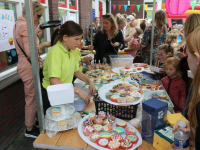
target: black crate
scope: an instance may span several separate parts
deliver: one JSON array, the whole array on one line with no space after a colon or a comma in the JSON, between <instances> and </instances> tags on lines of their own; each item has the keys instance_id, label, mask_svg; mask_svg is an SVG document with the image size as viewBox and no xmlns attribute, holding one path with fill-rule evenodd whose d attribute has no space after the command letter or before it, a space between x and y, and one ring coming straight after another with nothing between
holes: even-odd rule
<instances>
[{"instance_id":1,"label":"black crate","mask_svg":"<svg viewBox=\"0 0 200 150\"><path fill-rule=\"evenodd\" d=\"M107 115L109 114L121 119L130 120L136 117L137 109L137 108L139 104L135 105L125 106L121 106L110 104L104 101L99 97L97 93L94 96L95 107L96 109L96 113L98 116L99 111L103 111L106 112L106 116Z\"/></svg>"}]
</instances>

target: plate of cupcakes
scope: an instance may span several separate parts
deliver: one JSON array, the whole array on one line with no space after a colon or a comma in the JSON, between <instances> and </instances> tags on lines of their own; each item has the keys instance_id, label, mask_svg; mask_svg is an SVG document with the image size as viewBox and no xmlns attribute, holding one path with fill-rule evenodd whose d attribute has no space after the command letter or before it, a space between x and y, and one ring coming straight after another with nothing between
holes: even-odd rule
<instances>
[{"instance_id":1,"label":"plate of cupcakes","mask_svg":"<svg viewBox=\"0 0 200 150\"><path fill-rule=\"evenodd\" d=\"M113 149L117 150L121 150L128 149L133 150L140 146L142 143L142 139L141 135L138 131L137 129L127 122L113 116L109 115L105 115L105 113L103 112L99 112L99 115L94 114L96 113L91 113L87 116L84 117L78 126L78 132L81 138L87 143L91 146L97 149L106 150Z\"/></svg>"}]
</instances>

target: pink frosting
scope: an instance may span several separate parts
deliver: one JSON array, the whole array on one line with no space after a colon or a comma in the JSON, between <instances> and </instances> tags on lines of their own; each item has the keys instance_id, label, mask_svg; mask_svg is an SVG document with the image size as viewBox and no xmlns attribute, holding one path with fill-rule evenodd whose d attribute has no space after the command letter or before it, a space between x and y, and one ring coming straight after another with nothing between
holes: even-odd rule
<instances>
[{"instance_id":1,"label":"pink frosting","mask_svg":"<svg viewBox=\"0 0 200 150\"><path fill-rule=\"evenodd\" d=\"M136 130L132 127L128 127L124 130L126 130L126 132L130 133L134 133L135 131Z\"/></svg>"},{"instance_id":2,"label":"pink frosting","mask_svg":"<svg viewBox=\"0 0 200 150\"><path fill-rule=\"evenodd\" d=\"M89 126L86 126L83 130L86 132L93 132L94 128L93 130L93 127Z\"/></svg>"},{"instance_id":3,"label":"pink frosting","mask_svg":"<svg viewBox=\"0 0 200 150\"><path fill-rule=\"evenodd\" d=\"M100 118L96 118L96 121L97 123L101 123L103 120Z\"/></svg>"}]
</instances>

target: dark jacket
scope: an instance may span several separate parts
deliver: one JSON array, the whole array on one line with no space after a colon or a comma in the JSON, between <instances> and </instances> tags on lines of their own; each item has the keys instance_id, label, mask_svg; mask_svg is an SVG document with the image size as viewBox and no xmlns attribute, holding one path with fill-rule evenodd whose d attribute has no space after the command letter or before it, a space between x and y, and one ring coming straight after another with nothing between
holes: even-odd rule
<instances>
[{"instance_id":1,"label":"dark jacket","mask_svg":"<svg viewBox=\"0 0 200 150\"><path fill-rule=\"evenodd\" d=\"M114 51L117 51L118 53L118 49L116 46L115 50L114 49L110 44L109 40L108 42L108 37L106 33L105 34L101 34L103 33L99 31L99 32L96 33L94 40L94 48L97 49L98 49L96 56L99 57L96 59L99 59L102 64L102 58L103 58L105 53L118 54ZM125 44L124 41L123 35L121 31L122 30L118 30L118 32L117 36L110 40L114 43L115 42L121 42L119 43L123 44L122 50L123 49Z\"/></svg>"},{"instance_id":2,"label":"dark jacket","mask_svg":"<svg viewBox=\"0 0 200 150\"><path fill-rule=\"evenodd\" d=\"M200 150L200 141L199 143L200 135L200 102L198 102L196 107L196 111L197 125L195 136L195 148L196 150Z\"/></svg>"}]
</instances>

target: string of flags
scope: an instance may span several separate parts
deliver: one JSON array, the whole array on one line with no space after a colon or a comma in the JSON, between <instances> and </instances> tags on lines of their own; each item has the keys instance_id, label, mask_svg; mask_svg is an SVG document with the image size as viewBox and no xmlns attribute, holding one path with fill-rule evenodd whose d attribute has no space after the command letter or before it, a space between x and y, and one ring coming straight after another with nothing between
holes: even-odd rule
<instances>
[{"instance_id":1,"label":"string of flags","mask_svg":"<svg viewBox=\"0 0 200 150\"><path fill-rule=\"evenodd\" d=\"M132 12L134 10L135 6L136 6L139 13L141 5L143 5L143 4L137 4L137 5L130 5ZM194 11L194 8L196 4L196 2L191 2L192 11L193 9ZM115 4L113 4L113 11L117 10L116 9L116 7L117 5ZM147 11L148 7L148 4L144 4L144 5L145 10ZM124 5L124 8L125 12L126 12L128 5ZM165 4L163 4L161 5L163 10L165 10ZM118 5L118 6L119 12L121 9L122 5ZM158 4L155 5L155 10L157 10Z\"/></svg>"}]
</instances>

